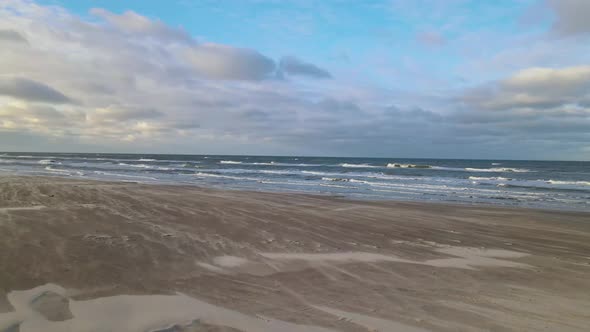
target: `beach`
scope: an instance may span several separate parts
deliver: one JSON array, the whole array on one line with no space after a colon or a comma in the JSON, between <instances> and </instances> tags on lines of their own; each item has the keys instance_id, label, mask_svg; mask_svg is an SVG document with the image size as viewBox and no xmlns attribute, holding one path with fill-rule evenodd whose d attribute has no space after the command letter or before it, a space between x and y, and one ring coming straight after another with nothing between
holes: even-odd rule
<instances>
[{"instance_id":1,"label":"beach","mask_svg":"<svg viewBox=\"0 0 590 332\"><path fill-rule=\"evenodd\" d=\"M51 331L483 331L587 331L590 319L590 212L442 203L361 200L327 195L226 190L185 185L152 184L36 176L0 176L0 332Z\"/></svg>"}]
</instances>

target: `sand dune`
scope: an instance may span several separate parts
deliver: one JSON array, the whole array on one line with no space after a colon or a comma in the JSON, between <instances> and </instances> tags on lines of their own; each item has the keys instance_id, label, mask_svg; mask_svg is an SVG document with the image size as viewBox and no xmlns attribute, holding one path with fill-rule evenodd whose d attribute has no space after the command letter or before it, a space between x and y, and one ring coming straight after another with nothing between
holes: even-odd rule
<instances>
[{"instance_id":1,"label":"sand dune","mask_svg":"<svg viewBox=\"0 0 590 332\"><path fill-rule=\"evenodd\" d=\"M0 177L0 332L59 331L175 332L181 331L586 331L590 321L590 255L590 213L413 203L356 201L320 196L225 191L178 186L158 186L128 183L97 182L37 177Z\"/></svg>"}]
</instances>

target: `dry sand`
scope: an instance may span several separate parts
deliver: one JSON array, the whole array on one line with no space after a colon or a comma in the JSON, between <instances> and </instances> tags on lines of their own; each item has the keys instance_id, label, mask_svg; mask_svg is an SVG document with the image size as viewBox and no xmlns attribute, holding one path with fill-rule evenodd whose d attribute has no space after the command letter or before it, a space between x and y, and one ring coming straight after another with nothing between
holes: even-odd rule
<instances>
[{"instance_id":1,"label":"dry sand","mask_svg":"<svg viewBox=\"0 0 590 332\"><path fill-rule=\"evenodd\" d=\"M323 196L225 191L187 187L87 181L38 177L0 177L0 332L57 331L173 332L178 331L534 331L587 331L590 326L590 213L416 203L355 201Z\"/></svg>"}]
</instances>

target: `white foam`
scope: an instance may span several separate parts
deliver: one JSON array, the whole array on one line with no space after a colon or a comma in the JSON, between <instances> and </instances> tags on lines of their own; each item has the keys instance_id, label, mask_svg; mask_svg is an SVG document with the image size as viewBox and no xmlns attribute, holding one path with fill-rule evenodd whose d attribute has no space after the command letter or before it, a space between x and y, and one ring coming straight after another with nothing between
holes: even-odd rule
<instances>
[{"instance_id":1,"label":"white foam","mask_svg":"<svg viewBox=\"0 0 590 332\"><path fill-rule=\"evenodd\" d=\"M51 172L67 174L71 174L68 170L58 169L56 169L50 166L46 166L45 169Z\"/></svg>"},{"instance_id":2,"label":"white foam","mask_svg":"<svg viewBox=\"0 0 590 332\"><path fill-rule=\"evenodd\" d=\"M218 163L223 164L242 164L242 162L240 161L235 161L227 160L229 161L223 160Z\"/></svg>"},{"instance_id":3,"label":"white foam","mask_svg":"<svg viewBox=\"0 0 590 332\"><path fill-rule=\"evenodd\" d=\"M390 163L385 167L390 168L410 168L425 169L429 169L433 167L429 165L424 165L408 164Z\"/></svg>"},{"instance_id":4,"label":"white foam","mask_svg":"<svg viewBox=\"0 0 590 332\"><path fill-rule=\"evenodd\" d=\"M347 168L377 168L380 166L376 166L364 163L365 164L357 164L345 163L341 163L343 164L339 164L339 166Z\"/></svg>"},{"instance_id":5,"label":"white foam","mask_svg":"<svg viewBox=\"0 0 590 332\"><path fill-rule=\"evenodd\" d=\"M52 164L61 164L55 161L56 160L46 159L42 159L44 160L39 160L38 163L41 164L47 165Z\"/></svg>"},{"instance_id":6,"label":"white foam","mask_svg":"<svg viewBox=\"0 0 590 332\"><path fill-rule=\"evenodd\" d=\"M172 170L175 168L163 167L153 165L141 164L132 164L122 163L118 163L119 166L123 166L137 168L149 169L158 170Z\"/></svg>"},{"instance_id":7,"label":"white foam","mask_svg":"<svg viewBox=\"0 0 590 332\"><path fill-rule=\"evenodd\" d=\"M584 186L590 186L590 181L567 181L553 180L549 180L545 182L555 185L565 185Z\"/></svg>"},{"instance_id":8,"label":"white foam","mask_svg":"<svg viewBox=\"0 0 590 332\"><path fill-rule=\"evenodd\" d=\"M466 171L473 172L511 172L520 173L529 172L531 171L527 169L513 168L487 168L483 169L479 168L465 168Z\"/></svg>"},{"instance_id":9,"label":"white foam","mask_svg":"<svg viewBox=\"0 0 590 332\"><path fill-rule=\"evenodd\" d=\"M508 181L512 180L511 178L499 177L482 177L470 176L469 178L470 180L487 181Z\"/></svg>"}]
</instances>

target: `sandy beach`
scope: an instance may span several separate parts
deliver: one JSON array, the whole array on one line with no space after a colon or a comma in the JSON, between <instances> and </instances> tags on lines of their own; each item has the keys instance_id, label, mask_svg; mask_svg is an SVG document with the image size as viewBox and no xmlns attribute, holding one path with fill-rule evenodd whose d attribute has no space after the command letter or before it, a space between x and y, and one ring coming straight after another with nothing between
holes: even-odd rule
<instances>
[{"instance_id":1,"label":"sandy beach","mask_svg":"<svg viewBox=\"0 0 590 332\"><path fill-rule=\"evenodd\" d=\"M590 324L590 213L481 206L381 201L355 201L336 197L221 190L182 186L152 185L123 182L103 182L45 177L0 177L0 332L56 331L167 331L551 331L587 331Z\"/></svg>"}]
</instances>

